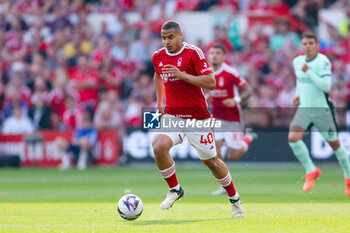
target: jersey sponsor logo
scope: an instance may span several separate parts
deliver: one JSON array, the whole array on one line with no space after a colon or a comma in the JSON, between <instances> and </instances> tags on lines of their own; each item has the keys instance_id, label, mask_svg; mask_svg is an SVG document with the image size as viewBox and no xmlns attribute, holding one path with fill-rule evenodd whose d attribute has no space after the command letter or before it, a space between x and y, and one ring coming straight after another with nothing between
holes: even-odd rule
<instances>
[{"instance_id":1,"label":"jersey sponsor logo","mask_svg":"<svg viewBox=\"0 0 350 233\"><path fill-rule=\"evenodd\" d=\"M227 90L225 89L221 90L218 89L210 91L211 95L214 97L221 98L219 97L223 98L221 97L227 97L228 95Z\"/></svg>"},{"instance_id":2,"label":"jersey sponsor logo","mask_svg":"<svg viewBox=\"0 0 350 233\"><path fill-rule=\"evenodd\" d=\"M178 60L177 65L178 67L181 66L182 62L182 58L181 56Z\"/></svg>"},{"instance_id":3,"label":"jersey sponsor logo","mask_svg":"<svg viewBox=\"0 0 350 233\"><path fill-rule=\"evenodd\" d=\"M181 79L178 78L169 78L173 76L172 75L168 73L164 74L162 74L160 75L163 81L165 82L172 81L176 81Z\"/></svg>"},{"instance_id":4,"label":"jersey sponsor logo","mask_svg":"<svg viewBox=\"0 0 350 233\"><path fill-rule=\"evenodd\" d=\"M160 61L159 67L162 67L163 65L162 61L161 63Z\"/></svg>"}]
</instances>

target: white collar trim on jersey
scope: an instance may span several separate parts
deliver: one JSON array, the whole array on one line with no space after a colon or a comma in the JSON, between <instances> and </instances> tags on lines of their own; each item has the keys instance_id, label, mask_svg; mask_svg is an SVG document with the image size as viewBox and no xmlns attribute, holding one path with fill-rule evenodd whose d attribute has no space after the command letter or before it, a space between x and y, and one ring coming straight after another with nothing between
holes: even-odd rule
<instances>
[{"instance_id":1,"label":"white collar trim on jersey","mask_svg":"<svg viewBox=\"0 0 350 233\"><path fill-rule=\"evenodd\" d=\"M222 63L221 67L216 71L214 71L214 75L218 75L219 74L224 70L227 65L225 62L223 63Z\"/></svg>"},{"instance_id":2,"label":"white collar trim on jersey","mask_svg":"<svg viewBox=\"0 0 350 233\"><path fill-rule=\"evenodd\" d=\"M179 49L181 50L176 53L169 53L167 49L165 48L167 55L172 56L176 56L182 53L182 52L186 46L188 44L185 42L183 42L182 47L183 48Z\"/></svg>"}]
</instances>

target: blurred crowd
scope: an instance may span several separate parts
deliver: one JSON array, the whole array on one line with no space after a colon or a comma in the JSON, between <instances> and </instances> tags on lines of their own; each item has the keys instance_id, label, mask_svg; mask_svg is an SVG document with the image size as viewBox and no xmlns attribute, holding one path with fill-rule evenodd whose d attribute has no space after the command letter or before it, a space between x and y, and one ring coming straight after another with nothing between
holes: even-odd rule
<instances>
[{"instance_id":1,"label":"blurred crowd","mask_svg":"<svg viewBox=\"0 0 350 233\"><path fill-rule=\"evenodd\" d=\"M350 20L350 3L346 0L187 0L22 0L0 0L0 107L1 111L0 124L3 133L27 133L37 130L53 129L60 130L70 130L79 127L85 113L91 116L94 126L98 129L118 128L123 133L126 126L141 126L142 107L154 106L155 94L153 83L153 66L151 60L153 52L162 46L159 34L162 23L182 11L229 11L233 13L246 10L269 12L276 15L291 15L313 31L317 30L320 9L327 8L345 9L347 15ZM254 95L246 105L251 108L262 109L281 109L291 107L291 101L295 91L295 76L291 66L292 59L300 53L300 35L303 31L293 31L288 20L276 17L272 30L265 30L265 26L257 23L238 39L231 37L230 17L224 25L218 25L213 29L215 38L210 44L205 44L199 39L197 45L207 52L211 44L223 43L228 51L227 62L233 65L247 79L254 89ZM350 92L350 33L328 25L331 37L326 41L321 41L321 51L329 56L333 64L334 86L331 95L336 107L346 108L349 102ZM285 121L273 118L275 114L269 114L259 111L260 119L247 117L247 124L265 126L272 124L279 126L287 125ZM88 17L97 14L114 14L113 22L102 21L98 31L94 30ZM131 23L125 15L132 12L137 19Z\"/></svg>"}]
</instances>

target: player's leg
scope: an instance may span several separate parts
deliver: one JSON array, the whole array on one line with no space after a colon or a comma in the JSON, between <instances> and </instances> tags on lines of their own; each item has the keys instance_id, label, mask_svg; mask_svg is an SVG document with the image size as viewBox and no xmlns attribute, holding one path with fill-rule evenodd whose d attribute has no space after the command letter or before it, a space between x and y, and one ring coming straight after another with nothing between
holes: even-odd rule
<instances>
[{"instance_id":1,"label":"player's leg","mask_svg":"<svg viewBox=\"0 0 350 233\"><path fill-rule=\"evenodd\" d=\"M289 131L288 138L289 145L297 159L299 160L305 169L307 173L309 173L315 171L315 166L311 159L309 152L309 151L306 145L302 140L306 132L307 131L303 128L299 126L294 125L292 126L291 126Z\"/></svg>"},{"instance_id":2,"label":"player's leg","mask_svg":"<svg viewBox=\"0 0 350 233\"><path fill-rule=\"evenodd\" d=\"M307 173L315 172L315 166L312 161L310 156L309 151L305 144L302 140L306 132L312 125L312 121L310 120L309 113L312 110L305 108L298 108L291 122L289 130L288 138L289 144L294 154L301 163L305 169Z\"/></svg>"},{"instance_id":3,"label":"player's leg","mask_svg":"<svg viewBox=\"0 0 350 233\"><path fill-rule=\"evenodd\" d=\"M228 133L225 133L225 141L228 147L227 153L226 156L228 160L235 161L239 160L247 151L248 150L251 143L251 142L257 138L257 134L253 132L248 132L244 135L243 130L244 132L244 127L242 123L240 122L224 122L227 124L227 128L230 129Z\"/></svg>"},{"instance_id":4,"label":"player's leg","mask_svg":"<svg viewBox=\"0 0 350 233\"><path fill-rule=\"evenodd\" d=\"M306 170L305 181L303 188L304 191L309 191L314 185L315 180L318 179L321 174L320 170L316 167L311 159L309 152L309 151L306 145L302 140L302 139L306 132L306 130L300 126L292 125L290 129L288 137L289 145L297 159L298 159L305 169Z\"/></svg>"},{"instance_id":5,"label":"player's leg","mask_svg":"<svg viewBox=\"0 0 350 233\"><path fill-rule=\"evenodd\" d=\"M71 164L71 159L67 151L68 151L69 144L67 140L61 137L57 137L55 140L55 143L60 154L61 159L62 161L60 165L59 164L59 169L61 170L65 170L69 168L70 168Z\"/></svg>"},{"instance_id":6,"label":"player's leg","mask_svg":"<svg viewBox=\"0 0 350 233\"><path fill-rule=\"evenodd\" d=\"M339 163L342 168L344 173L345 187L345 192L347 196L350 196L350 169L349 158L346 150L344 146L340 142L338 138L337 131L337 127L335 119L333 113L332 108L327 109L319 109L318 112L317 117L315 117L315 125L323 137L329 144L333 150Z\"/></svg>"},{"instance_id":7,"label":"player's leg","mask_svg":"<svg viewBox=\"0 0 350 233\"><path fill-rule=\"evenodd\" d=\"M216 145L217 157L222 160L223 160L222 156L221 155L221 149L224 142L224 140L222 136L223 133L215 133L215 137L216 139L215 143ZM218 190L217 190L213 192L212 191L212 195L221 195L226 194L226 191L224 187L220 185ZM219 137L219 141L218 139Z\"/></svg>"},{"instance_id":8,"label":"player's leg","mask_svg":"<svg viewBox=\"0 0 350 233\"><path fill-rule=\"evenodd\" d=\"M215 134L215 137L224 138L225 143L228 147L226 153L226 158L229 160L233 161L237 160L244 154L247 149L247 145L245 144L244 146L242 139L242 135L244 135L240 132L221 132ZM220 185L219 189L212 193L212 195L222 195L227 193L224 187ZM222 146L223 140L216 141L216 146L220 145L219 146L219 148L217 147L218 154L218 158L222 159L220 151Z\"/></svg>"},{"instance_id":9,"label":"player's leg","mask_svg":"<svg viewBox=\"0 0 350 233\"><path fill-rule=\"evenodd\" d=\"M329 143L332 148L333 149L338 161L340 165L343 169L345 184L345 194L348 196L350 196L350 169L349 158L346 150L344 146L340 144L339 140L337 139L336 141L330 142Z\"/></svg>"},{"instance_id":10,"label":"player's leg","mask_svg":"<svg viewBox=\"0 0 350 233\"><path fill-rule=\"evenodd\" d=\"M240 200L239 195L235 188L229 171L225 163L216 154L215 142L214 141L213 132L205 132L199 133L193 132L195 133L185 133L191 145L193 145L198 153L199 157L204 164L210 169L212 173L219 183L220 185L224 187L228 195L232 210L233 218L242 218L244 215L243 208Z\"/></svg>"},{"instance_id":11,"label":"player's leg","mask_svg":"<svg viewBox=\"0 0 350 233\"><path fill-rule=\"evenodd\" d=\"M306 132L312 125L311 117L310 116L310 112L312 113L313 109L303 108L298 108L292 121L290 127L288 137L289 145L292 149L293 153L303 166L306 170L305 181L303 188L304 191L309 191L314 185L315 180L321 175L320 170L316 167L311 159L308 149L306 145L302 140Z\"/></svg>"},{"instance_id":12,"label":"player's leg","mask_svg":"<svg viewBox=\"0 0 350 233\"><path fill-rule=\"evenodd\" d=\"M350 196L350 169L349 158L346 150L344 146L340 144L339 140L338 139L335 141L331 141L333 142L328 141L329 144L332 148L333 149L338 161L340 165L343 169L345 184L345 194L348 196Z\"/></svg>"},{"instance_id":13,"label":"player's leg","mask_svg":"<svg viewBox=\"0 0 350 233\"><path fill-rule=\"evenodd\" d=\"M201 161L210 169L212 173L219 183L226 191L230 201L232 210L233 218L241 218L245 215L244 214L243 208L239 198L239 195L235 188L232 180L231 175L225 163L220 159L216 156L213 158Z\"/></svg>"},{"instance_id":14,"label":"player's leg","mask_svg":"<svg viewBox=\"0 0 350 233\"><path fill-rule=\"evenodd\" d=\"M92 146L87 138L82 138L79 143L80 148L79 155L77 162L77 167L79 170L83 170L87 168L89 160L89 153L91 149L91 145Z\"/></svg>"},{"instance_id":15,"label":"player's leg","mask_svg":"<svg viewBox=\"0 0 350 233\"><path fill-rule=\"evenodd\" d=\"M175 163L169 152L172 146L182 142L183 135L175 133L169 133L165 134L155 134L152 141L153 150L155 155L155 160L158 168L162 176L167 183L169 187L169 191L165 200L161 203L160 207L162 210L170 208L176 200L180 199L184 194L183 190L179 184L176 176Z\"/></svg>"},{"instance_id":16,"label":"player's leg","mask_svg":"<svg viewBox=\"0 0 350 233\"><path fill-rule=\"evenodd\" d=\"M250 143L252 139L250 137L246 136L243 137L243 133L241 132L235 132L233 133L229 133L225 138L226 143L228 147L226 155L227 159L232 161L236 161L238 160L245 154L249 147Z\"/></svg>"},{"instance_id":17,"label":"player's leg","mask_svg":"<svg viewBox=\"0 0 350 233\"><path fill-rule=\"evenodd\" d=\"M218 157L223 160L221 153L221 149L224 142L224 139L223 138L215 141L217 154ZM218 134L215 134L215 138L216 138Z\"/></svg>"}]
</instances>

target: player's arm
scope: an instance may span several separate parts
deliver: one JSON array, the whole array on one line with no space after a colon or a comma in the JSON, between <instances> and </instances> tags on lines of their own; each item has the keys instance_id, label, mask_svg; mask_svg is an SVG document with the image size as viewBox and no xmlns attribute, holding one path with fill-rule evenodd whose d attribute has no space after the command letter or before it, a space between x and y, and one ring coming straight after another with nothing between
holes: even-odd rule
<instances>
[{"instance_id":1,"label":"player's arm","mask_svg":"<svg viewBox=\"0 0 350 233\"><path fill-rule=\"evenodd\" d=\"M155 72L154 77L154 85L156 93L157 103L157 107L162 109L163 105L163 102L165 94L165 89L164 84L159 74Z\"/></svg>"},{"instance_id":2,"label":"player's arm","mask_svg":"<svg viewBox=\"0 0 350 233\"><path fill-rule=\"evenodd\" d=\"M292 105L295 107L297 107L300 103L300 88L297 80L296 83L296 90L295 95L292 101Z\"/></svg>"},{"instance_id":3,"label":"player's arm","mask_svg":"<svg viewBox=\"0 0 350 233\"><path fill-rule=\"evenodd\" d=\"M296 78L296 90L295 95L292 101L292 105L295 107L297 107L300 103L300 87L299 85L297 75ZM297 58L293 60L293 68L296 76L297 73L296 70Z\"/></svg>"},{"instance_id":4,"label":"player's arm","mask_svg":"<svg viewBox=\"0 0 350 233\"><path fill-rule=\"evenodd\" d=\"M241 102L245 102L252 96L253 92L253 91L252 87L248 84L246 84L241 90L240 96L241 100Z\"/></svg>"},{"instance_id":5,"label":"player's arm","mask_svg":"<svg viewBox=\"0 0 350 233\"><path fill-rule=\"evenodd\" d=\"M173 77L178 78L179 78L190 83L194 85L212 90L214 90L216 85L216 82L214 74L210 73L210 74L201 75L197 76L192 75L181 72L177 67L173 65L168 64L164 66L163 71L164 73L168 73L172 75Z\"/></svg>"},{"instance_id":6,"label":"player's arm","mask_svg":"<svg viewBox=\"0 0 350 233\"><path fill-rule=\"evenodd\" d=\"M240 96L236 96L233 98L228 98L224 100L223 99L223 104L227 107L234 107L238 104L246 102L252 95L253 94L253 90L251 86L247 83L246 82L245 86L240 89Z\"/></svg>"},{"instance_id":7,"label":"player's arm","mask_svg":"<svg viewBox=\"0 0 350 233\"><path fill-rule=\"evenodd\" d=\"M327 66L330 68L325 67L324 69L325 71L328 70L328 72L324 72L324 74L318 75L311 69L309 68L307 64L304 64L302 68L302 71L305 72L315 85L319 88L324 92L328 93L331 89L331 83L332 85L331 76L330 64L326 62L325 66Z\"/></svg>"}]
</instances>

